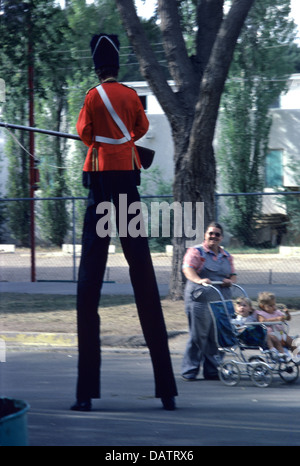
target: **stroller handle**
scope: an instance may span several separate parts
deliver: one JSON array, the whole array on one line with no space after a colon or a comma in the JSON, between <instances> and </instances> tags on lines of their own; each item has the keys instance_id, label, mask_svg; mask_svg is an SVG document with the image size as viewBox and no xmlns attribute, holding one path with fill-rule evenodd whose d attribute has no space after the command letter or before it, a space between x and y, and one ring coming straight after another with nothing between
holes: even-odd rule
<instances>
[{"instance_id":1,"label":"stroller handle","mask_svg":"<svg viewBox=\"0 0 300 466\"><path fill-rule=\"evenodd\" d=\"M209 286L222 285L224 284L223 281L211 281L211 283L206 283L200 284L203 286ZM232 283L231 286L234 287L235 287L243 291L244 294L245 292L242 287L236 284L237 283Z\"/></svg>"},{"instance_id":2,"label":"stroller handle","mask_svg":"<svg viewBox=\"0 0 300 466\"><path fill-rule=\"evenodd\" d=\"M201 284L204 286L217 285L221 285L224 283L221 281L211 281L211 283L205 283Z\"/></svg>"},{"instance_id":3,"label":"stroller handle","mask_svg":"<svg viewBox=\"0 0 300 466\"><path fill-rule=\"evenodd\" d=\"M221 281L213 281L210 283L204 283L199 286L207 287L211 287L213 289L220 295L221 299L223 299L218 288L214 288L216 287L214 286L223 285L223 282ZM248 297L247 293L246 292L241 286L236 284L237 283L232 283L231 286L239 290L241 290L240 291L244 297ZM198 292L199 296L201 293Z\"/></svg>"}]
</instances>

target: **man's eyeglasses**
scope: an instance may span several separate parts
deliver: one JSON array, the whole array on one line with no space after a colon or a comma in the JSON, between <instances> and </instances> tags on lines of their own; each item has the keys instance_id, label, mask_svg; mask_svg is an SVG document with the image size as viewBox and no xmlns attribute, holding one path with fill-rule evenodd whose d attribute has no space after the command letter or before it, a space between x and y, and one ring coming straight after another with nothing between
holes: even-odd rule
<instances>
[{"instance_id":1,"label":"man's eyeglasses","mask_svg":"<svg viewBox=\"0 0 300 466\"><path fill-rule=\"evenodd\" d=\"M208 232L208 234L210 237L215 236L218 238L221 237L221 233L217 232Z\"/></svg>"}]
</instances>

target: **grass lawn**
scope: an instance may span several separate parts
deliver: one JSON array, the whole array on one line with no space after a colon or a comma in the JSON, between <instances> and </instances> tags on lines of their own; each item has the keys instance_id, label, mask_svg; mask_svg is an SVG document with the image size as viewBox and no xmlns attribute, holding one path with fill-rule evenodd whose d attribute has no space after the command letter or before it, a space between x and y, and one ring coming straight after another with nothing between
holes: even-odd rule
<instances>
[{"instance_id":1,"label":"grass lawn","mask_svg":"<svg viewBox=\"0 0 300 466\"><path fill-rule=\"evenodd\" d=\"M76 296L70 295L48 295L34 294L2 293L0 300L0 330L5 331L59 332L76 333ZM113 334L132 335L141 333L140 325L138 320L134 297L126 295L104 295L101 299L101 330L102 334ZM185 330L187 326L187 320L184 311L184 306L183 301L174 302L167 299L161 299L168 331L177 330Z\"/></svg>"},{"instance_id":2,"label":"grass lawn","mask_svg":"<svg viewBox=\"0 0 300 466\"><path fill-rule=\"evenodd\" d=\"M2 293L0 299L0 331L58 332L76 333L76 295L54 295L7 293ZM103 295L101 299L101 334L133 335L141 333L140 325L137 314L134 297L129 295ZM162 305L168 331L180 331L187 330L187 319L185 314L183 301L172 301L163 297ZM276 303L286 305L291 311L300 309L300 298L278 298ZM254 307L256 307L255 301L253 301Z\"/></svg>"}]
</instances>

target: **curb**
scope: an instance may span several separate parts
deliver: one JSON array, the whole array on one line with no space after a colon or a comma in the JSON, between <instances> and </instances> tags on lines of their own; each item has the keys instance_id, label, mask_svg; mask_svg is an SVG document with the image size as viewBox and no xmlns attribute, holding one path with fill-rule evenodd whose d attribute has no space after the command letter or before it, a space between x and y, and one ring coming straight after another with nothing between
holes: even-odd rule
<instances>
[{"instance_id":1,"label":"curb","mask_svg":"<svg viewBox=\"0 0 300 466\"><path fill-rule=\"evenodd\" d=\"M0 332L0 339L4 341L8 347L13 346L26 346L49 347L77 347L77 334L59 333L44 333L36 332L15 332L12 331L8 332Z\"/></svg>"},{"instance_id":2,"label":"curb","mask_svg":"<svg viewBox=\"0 0 300 466\"><path fill-rule=\"evenodd\" d=\"M4 342L6 350L21 350L40 349L44 350L59 349L77 350L78 345L77 334L69 333L30 332L20 332L8 331L6 332L0 332L0 342ZM102 350L111 351L138 351L147 352L148 350L143 335L137 335L125 336L111 335L101 337L101 346ZM188 331L185 330L169 332L169 345L171 353L182 353L186 343Z\"/></svg>"}]
</instances>

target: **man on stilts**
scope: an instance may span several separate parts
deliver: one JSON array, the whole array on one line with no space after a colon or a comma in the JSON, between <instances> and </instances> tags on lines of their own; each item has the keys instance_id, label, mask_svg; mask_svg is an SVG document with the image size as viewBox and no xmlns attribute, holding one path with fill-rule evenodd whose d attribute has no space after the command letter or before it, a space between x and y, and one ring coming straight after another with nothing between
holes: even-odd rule
<instances>
[{"instance_id":1,"label":"man on stilts","mask_svg":"<svg viewBox=\"0 0 300 466\"><path fill-rule=\"evenodd\" d=\"M89 190L88 204L83 227L82 252L78 279L77 302L78 338L79 352L76 403L70 409L80 411L90 411L92 398L100 398L100 372L101 360L100 337L100 319L98 311L110 240L109 234L96 228L98 222L104 214L98 206L105 202L112 202L115 210L118 230L123 251L129 266L129 271L140 321L146 343L149 349L154 371L155 389L155 396L161 399L163 407L168 410L175 409L175 397L177 393L168 344L168 339L156 279L146 235L131 235L127 228L134 214L121 215L120 206L120 196L127 198L127 209L133 202L141 202L137 187L141 164L134 142L143 136L148 131L149 123L138 95L134 90L117 82L119 63L119 41L116 35L99 34L92 38L91 47L96 72L100 80L100 85L93 88L87 94L77 122L77 131L83 142L89 147L83 169L84 178ZM129 132L131 138L126 138L115 122L101 96L103 89L114 110ZM125 217L126 225L120 224Z\"/></svg>"}]
</instances>

